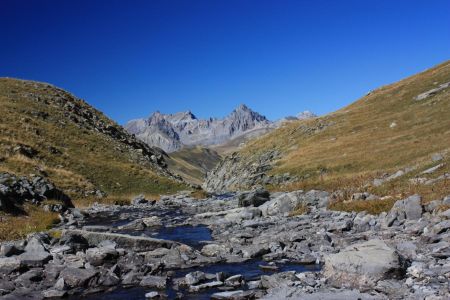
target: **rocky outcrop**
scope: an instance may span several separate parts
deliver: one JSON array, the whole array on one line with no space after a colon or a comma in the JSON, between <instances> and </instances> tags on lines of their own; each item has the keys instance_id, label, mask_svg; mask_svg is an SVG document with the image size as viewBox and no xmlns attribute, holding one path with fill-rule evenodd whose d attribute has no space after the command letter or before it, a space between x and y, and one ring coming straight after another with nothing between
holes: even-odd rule
<instances>
[{"instance_id":1,"label":"rocky outcrop","mask_svg":"<svg viewBox=\"0 0 450 300\"><path fill-rule=\"evenodd\" d=\"M292 180L288 173L280 176L271 176L267 175L267 172L272 169L273 165L280 155L280 152L276 150L272 150L267 152L250 156L243 156L236 152L231 155L226 157L212 170L207 175L203 187L206 191L213 192L230 191L242 189L249 189L256 186L269 183L278 184Z\"/></svg>"},{"instance_id":2,"label":"rocky outcrop","mask_svg":"<svg viewBox=\"0 0 450 300\"><path fill-rule=\"evenodd\" d=\"M300 180L297 176L293 176L289 173L279 174L281 173L269 174L269 172L279 160L286 156L289 150L283 149L283 145L277 145L270 142L273 146L269 147L265 147L256 151L249 146L245 147L242 151L232 153L224 158L214 169L207 173L203 188L211 192L245 190L253 188L260 185L283 185ZM311 124L305 124L300 121L296 130L301 132L305 135L313 135L324 130L329 127L334 125L333 121L326 120L320 121L320 120ZM279 141L281 144L285 141Z\"/></svg>"},{"instance_id":3,"label":"rocky outcrop","mask_svg":"<svg viewBox=\"0 0 450 300\"><path fill-rule=\"evenodd\" d=\"M61 200L61 204L54 204L47 208L50 210L61 211L68 205L70 205L70 198L54 186L48 179L38 176L25 177L25 176L20 177L7 173L0 173L0 210L10 211L16 209L25 202L36 204L38 204L47 199Z\"/></svg>"},{"instance_id":4,"label":"rocky outcrop","mask_svg":"<svg viewBox=\"0 0 450 300\"><path fill-rule=\"evenodd\" d=\"M450 82L446 82L441 84L437 87L424 92L414 97L414 100L419 101L424 100L436 94L449 87L450 87Z\"/></svg>"}]
</instances>

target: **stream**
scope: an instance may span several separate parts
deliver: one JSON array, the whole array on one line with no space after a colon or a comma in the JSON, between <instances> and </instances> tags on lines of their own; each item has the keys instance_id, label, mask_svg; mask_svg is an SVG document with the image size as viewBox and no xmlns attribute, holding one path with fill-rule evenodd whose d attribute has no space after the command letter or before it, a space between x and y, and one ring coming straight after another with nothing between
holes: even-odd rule
<instances>
[{"instance_id":1,"label":"stream","mask_svg":"<svg viewBox=\"0 0 450 300\"><path fill-rule=\"evenodd\" d=\"M304 265L289 263L276 265L280 268L276 271L263 270L259 267L262 265L267 265L267 263L261 260L251 260L241 263L220 263L203 267L191 269L187 269L175 272L175 278L182 277L191 272L196 271L201 271L207 273L214 273L223 272L229 276L240 274L243 275L246 281L258 280L263 275L270 275L276 272L284 272L288 271L303 272L320 271L320 267L317 265ZM137 299L145 299L145 294L151 291L151 290L141 287L131 287L129 288L121 287L109 292L98 294L94 294L83 297L82 299L98 300L121 299ZM169 283L165 292L169 299L175 299L179 291L183 294L183 299L194 299L203 300L210 299L212 294L222 291L224 289L214 288L208 289L198 292L189 292L188 289L180 288L178 291L174 289L172 284ZM244 286L239 288L245 290L248 288Z\"/></svg>"},{"instance_id":2,"label":"stream","mask_svg":"<svg viewBox=\"0 0 450 300\"><path fill-rule=\"evenodd\" d=\"M271 275L278 272L295 271L296 273L320 271L320 265L312 264L300 264L287 261L281 261L269 264L261 258L255 258L243 262L235 263L222 262L199 267L177 270L170 276L166 289L161 291L170 299L210 299L214 293L232 290L249 290L247 282L258 280L264 275ZM190 246L199 250L205 245L213 241L210 228L205 224L190 225L186 220L190 217L179 209L169 210L156 209L152 210L126 209L128 210L103 213L88 217L84 222L84 226L107 226L112 228L112 232L136 236L145 236L160 239L176 241ZM246 284L235 288L218 287L205 289L195 292L189 291L188 287L173 285L173 279L184 277L187 273L199 271L209 274L223 273L226 278L239 274L244 277ZM156 289L133 286L116 286L109 290L69 299L103 300L110 299L146 299L145 294ZM141 230L125 229L119 228L137 219L151 216L158 216L162 221L162 225L149 227Z\"/></svg>"}]
</instances>

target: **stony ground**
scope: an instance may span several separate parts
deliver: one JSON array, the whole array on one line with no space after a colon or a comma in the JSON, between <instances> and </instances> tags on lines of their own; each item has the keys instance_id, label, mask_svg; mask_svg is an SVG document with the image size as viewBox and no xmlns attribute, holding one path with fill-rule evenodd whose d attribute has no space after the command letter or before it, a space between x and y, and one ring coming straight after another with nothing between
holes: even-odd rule
<instances>
[{"instance_id":1,"label":"stony ground","mask_svg":"<svg viewBox=\"0 0 450 300\"><path fill-rule=\"evenodd\" d=\"M450 258L450 210L441 209L450 203L450 196L423 206L418 195L397 202L390 212L374 216L363 213L348 213L326 210L330 195L321 191L278 193L270 194L264 191L222 195L203 200L195 200L186 195L163 197L159 202L150 202L138 197L130 207L96 205L84 211L71 209L62 214L62 235L34 234L25 240L2 243L0 250L0 292L4 299L39 299L106 291L119 286L140 286L148 290L147 298L166 298L168 289L176 291L175 297L182 299L184 294L214 289L214 299L400 299L449 299ZM211 230L213 239L194 247L175 241L157 239L147 236L144 229L199 224L207 225ZM198 271L198 267L208 265L241 263L245 273L245 263L256 259L265 261L261 268L273 271L248 281L242 274L211 273ZM311 266L307 272L273 272L285 263L297 263ZM190 268L184 276L178 276L179 270Z\"/></svg>"}]
</instances>

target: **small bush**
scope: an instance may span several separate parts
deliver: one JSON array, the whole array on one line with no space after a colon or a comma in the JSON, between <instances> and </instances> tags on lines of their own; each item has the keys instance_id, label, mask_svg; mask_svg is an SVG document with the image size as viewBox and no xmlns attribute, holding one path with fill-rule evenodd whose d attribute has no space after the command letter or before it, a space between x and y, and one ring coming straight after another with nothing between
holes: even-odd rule
<instances>
[{"instance_id":1,"label":"small bush","mask_svg":"<svg viewBox=\"0 0 450 300\"><path fill-rule=\"evenodd\" d=\"M199 200L202 199L204 199L208 197L208 193L205 191L201 189L197 190L196 190L191 193L191 197L192 197Z\"/></svg>"},{"instance_id":2,"label":"small bush","mask_svg":"<svg viewBox=\"0 0 450 300\"><path fill-rule=\"evenodd\" d=\"M389 199L371 200L365 200L351 201L347 202L341 201L335 202L330 204L328 208L332 210L340 211L353 212L360 212L365 211L370 214L375 214L373 215L379 214L382 212L386 212L390 210L396 201L393 197Z\"/></svg>"},{"instance_id":3,"label":"small bush","mask_svg":"<svg viewBox=\"0 0 450 300\"><path fill-rule=\"evenodd\" d=\"M293 211L289 213L290 218L291 217L301 215L308 213L309 210L307 206L303 204L299 204Z\"/></svg>"}]
</instances>

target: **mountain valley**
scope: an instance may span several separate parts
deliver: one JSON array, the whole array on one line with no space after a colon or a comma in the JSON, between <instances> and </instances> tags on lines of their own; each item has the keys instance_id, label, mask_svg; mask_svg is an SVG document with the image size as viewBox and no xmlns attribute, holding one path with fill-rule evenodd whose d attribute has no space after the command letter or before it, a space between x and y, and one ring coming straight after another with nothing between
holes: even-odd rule
<instances>
[{"instance_id":1,"label":"mountain valley","mask_svg":"<svg viewBox=\"0 0 450 300\"><path fill-rule=\"evenodd\" d=\"M84 101L63 90L48 84L7 78L0 79L0 290L1 299L38 299L70 297L88 299L337 299L447 299L449 294L450 256L450 65L449 60L426 71L372 91L357 101L323 117L306 112L274 122L242 105L225 118L202 120L187 112L167 115L156 112L150 118L131 121L123 128Z\"/></svg>"}]
</instances>

